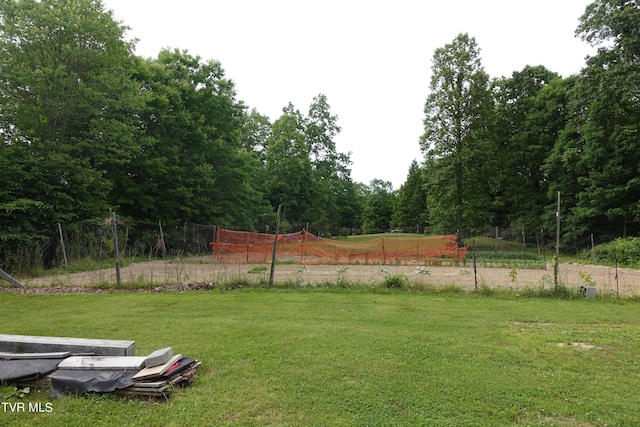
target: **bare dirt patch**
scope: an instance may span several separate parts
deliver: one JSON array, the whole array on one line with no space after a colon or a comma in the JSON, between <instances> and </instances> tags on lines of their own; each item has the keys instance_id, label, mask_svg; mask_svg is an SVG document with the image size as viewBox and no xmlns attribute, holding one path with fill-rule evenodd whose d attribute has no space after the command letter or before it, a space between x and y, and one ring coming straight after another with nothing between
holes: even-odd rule
<instances>
[{"instance_id":1,"label":"bare dirt patch","mask_svg":"<svg viewBox=\"0 0 640 427\"><path fill-rule=\"evenodd\" d=\"M479 268L474 272L473 266L454 266L354 265L292 265L276 265L274 281L309 285L340 281L375 285L391 275L403 275L412 283L440 286L452 285L468 288L483 286L494 288L509 288L517 291L529 287L553 287L554 269ZM267 264L218 264L213 262L209 256L184 260L159 260L132 264L121 268L121 280L125 283L152 283L161 286L205 286L239 280L258 283L268 281L271 266ZM619 291L621 295L635 295L640 293L640 271L629 269L616 269L612 267L570 264L561 264L559 268L559 282L570 287L578 287L584 285L595 285L598 293L611 293ZM84 291L85 285L100 284L115 288L117 284L115 267L101 270L20 280L28 288L63 287Z\"/></svg>"},{"instance_id":2,"label":"bare dirt patch","mask_svg":"<svg viewBox=\"0 0 640 427\"><path fill-rule=\"evenodd\" d=\"M589 350L592 349L596 349L595 345L582 342L573 342L569 343L558 343L557 346L562 348L563 347L573 347L585 349Z\"/></svg>"}]
</instances>

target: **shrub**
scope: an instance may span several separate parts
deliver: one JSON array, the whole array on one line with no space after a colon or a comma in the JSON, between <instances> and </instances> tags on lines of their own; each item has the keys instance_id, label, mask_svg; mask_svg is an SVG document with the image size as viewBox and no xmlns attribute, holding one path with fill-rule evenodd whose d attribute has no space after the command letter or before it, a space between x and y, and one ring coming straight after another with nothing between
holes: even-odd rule
<instances>
[{"instance_id":1,"label":"shrub","mask_svg":"<svg viewBox=\"0 0 640 427\"><path fill-rule=\"evenodd\" d=\"M382 283L382 286L389 289L403 289L407 287L408 282L408 278L403 275L391 275L385 277Z\"/></svg>"},{"instance_id":2,"label":"shrub","mask_svg":"<svg viewBox=\"0 0 640 427\"><path fill-rule=\"evenodd\" d=\"M252 283L245 279L239 278L238 279L234 279L229 281L224 284L224 289L227 290L232 290L239 289L248 288L252 287Z\"/></svg>"},{"instance_id":3,"label":"shrub","mask_svg":"<svg viewBox=\"0 0 640 427\"><path fill-rule=\"evenodd\" d=\"M627 238L619 238L613 241L603 244L597 245L594 249L594 256L597 261L612 263L617 262L626 266L637 266L640 259L640 237L629 237Z\"/></svg>"}]
</instances>

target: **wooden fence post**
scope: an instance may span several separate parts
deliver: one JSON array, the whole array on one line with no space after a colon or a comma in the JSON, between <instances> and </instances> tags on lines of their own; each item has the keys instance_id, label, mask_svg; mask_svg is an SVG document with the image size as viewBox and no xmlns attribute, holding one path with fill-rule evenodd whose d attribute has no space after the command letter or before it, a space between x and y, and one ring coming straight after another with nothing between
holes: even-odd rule
<instances>
[{"instance_id":1,"label":"wooden fence post","mask_svg":"<svg viewBox=\"0 0 640 427\"><path fill-rule=\"evenodd\" d=\"M475 239L473 241L473 261L474 275L475 291L477 294L478 290L477 271L477 264L476 251L477 249Z\"/></svg>"},{"instance_id":2,"label":"wooden fence post","mask_svg":"<svg viewBox=\"0 0 640 427\"><path fill-rule=\"evenodd\" d=\"M273 249L272 260L270 273L269 286L272 286L273 284L277 254L277 245L279 230L281 214L282 205L280 204L277 211L276 226Z\"/></svg>"},{"instance_id":3,"label":"wooden fence post","mask_svg":"<svg viewBox=\"0 0 640 427\"><path fill-rule=\"evenodd\" d=\"M117 231L117 224L116 213L112 211L112 224L114 239L114 248L115 262L117 282L117 287L120 288L121 286L120 259L118 238Z\"/></svg>"}]
</instances>

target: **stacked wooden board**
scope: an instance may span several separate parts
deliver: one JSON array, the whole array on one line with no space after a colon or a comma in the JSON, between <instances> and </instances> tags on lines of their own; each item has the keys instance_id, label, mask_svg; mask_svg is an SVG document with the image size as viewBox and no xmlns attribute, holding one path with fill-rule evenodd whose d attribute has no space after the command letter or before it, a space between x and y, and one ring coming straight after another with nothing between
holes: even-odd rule
<instances>
[{"instance_id":1,"label":"stacked wooden board","mask_svg":"<svg viewBox=\"0 0 640 427\"><path fill-rule=\"evenodd\" d=\"M145 396L163 396L175 387L179 387L189 383L195 374L196 369L201 363L195 359L179 354L173 354L172 347L157 350L146 358L140 371L132 377L133 383L131 386L117 391L116 393L122 395L131 394Z\"/></svg>"},{"instance_id":2,"label":"stacked wooden board","mask_svg":"<svg viewBox=\"0 0 640 427\"><path fill-rule=\"evenodd\" d=\"M90 392L106 393L111 392L121 395L160 397L168 397L175 388L189 384L201 362L189 357L174 353L171 347L156 350L148 356L132 356L135 341L113 341L50 337L30 337L10 335L0 335L0 383L14 383L20 386L50 385L54 395L80 395ZM30 353L20 352L6 352L1 349L15 349L30 349ZM100 354L90 353L85 350L93 350Z\"/></svg>"}]
</instances>

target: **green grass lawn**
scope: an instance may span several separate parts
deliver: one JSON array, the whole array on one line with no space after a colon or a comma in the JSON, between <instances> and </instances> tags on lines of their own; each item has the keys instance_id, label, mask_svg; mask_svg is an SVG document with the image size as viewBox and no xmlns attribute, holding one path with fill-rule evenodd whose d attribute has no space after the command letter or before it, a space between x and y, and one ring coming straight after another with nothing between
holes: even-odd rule
<instances>
[{"instance_id":1,"label":"green grass lawn","mask_svg":"<svg viewBox=\"0 0 640 427\"><path fill-rule=\"evenodd\" d=\"M402 238L404 239L409 238L413 239L418 238L429 238L434 236L429 235L413 233L379 233L375 234L370 234L352 235L346 236L346 240L350 242L364 242L375 239L380 238L393 238L397 239Z\"/></svg>"},{"instance_id":2,"label":"green grass lawn","mask_svg":"<svg viewBox=\"0 0 640 427\"><path fill-rule=\"evenodd\" d=\"M203 362L191 387L176 392L170 401L124 400L110 395L51 399L46 391L29 392L21 401L51 403L51 413L13 413L0 410L0 426L78 426L208 426L217 425L364 426L379 425L492 426L496 425L619 426L638 425L640 410L639 303L621 300L566 300L418 294L404 291L306 291L250 289L245 291L165 293L130 292L99 294L47 295L19 295L0 293L1 333L136 340L136 355L144 355L166 346ZM17 397L3 400L17 403Z\"/></svg>"}]
</instances>

